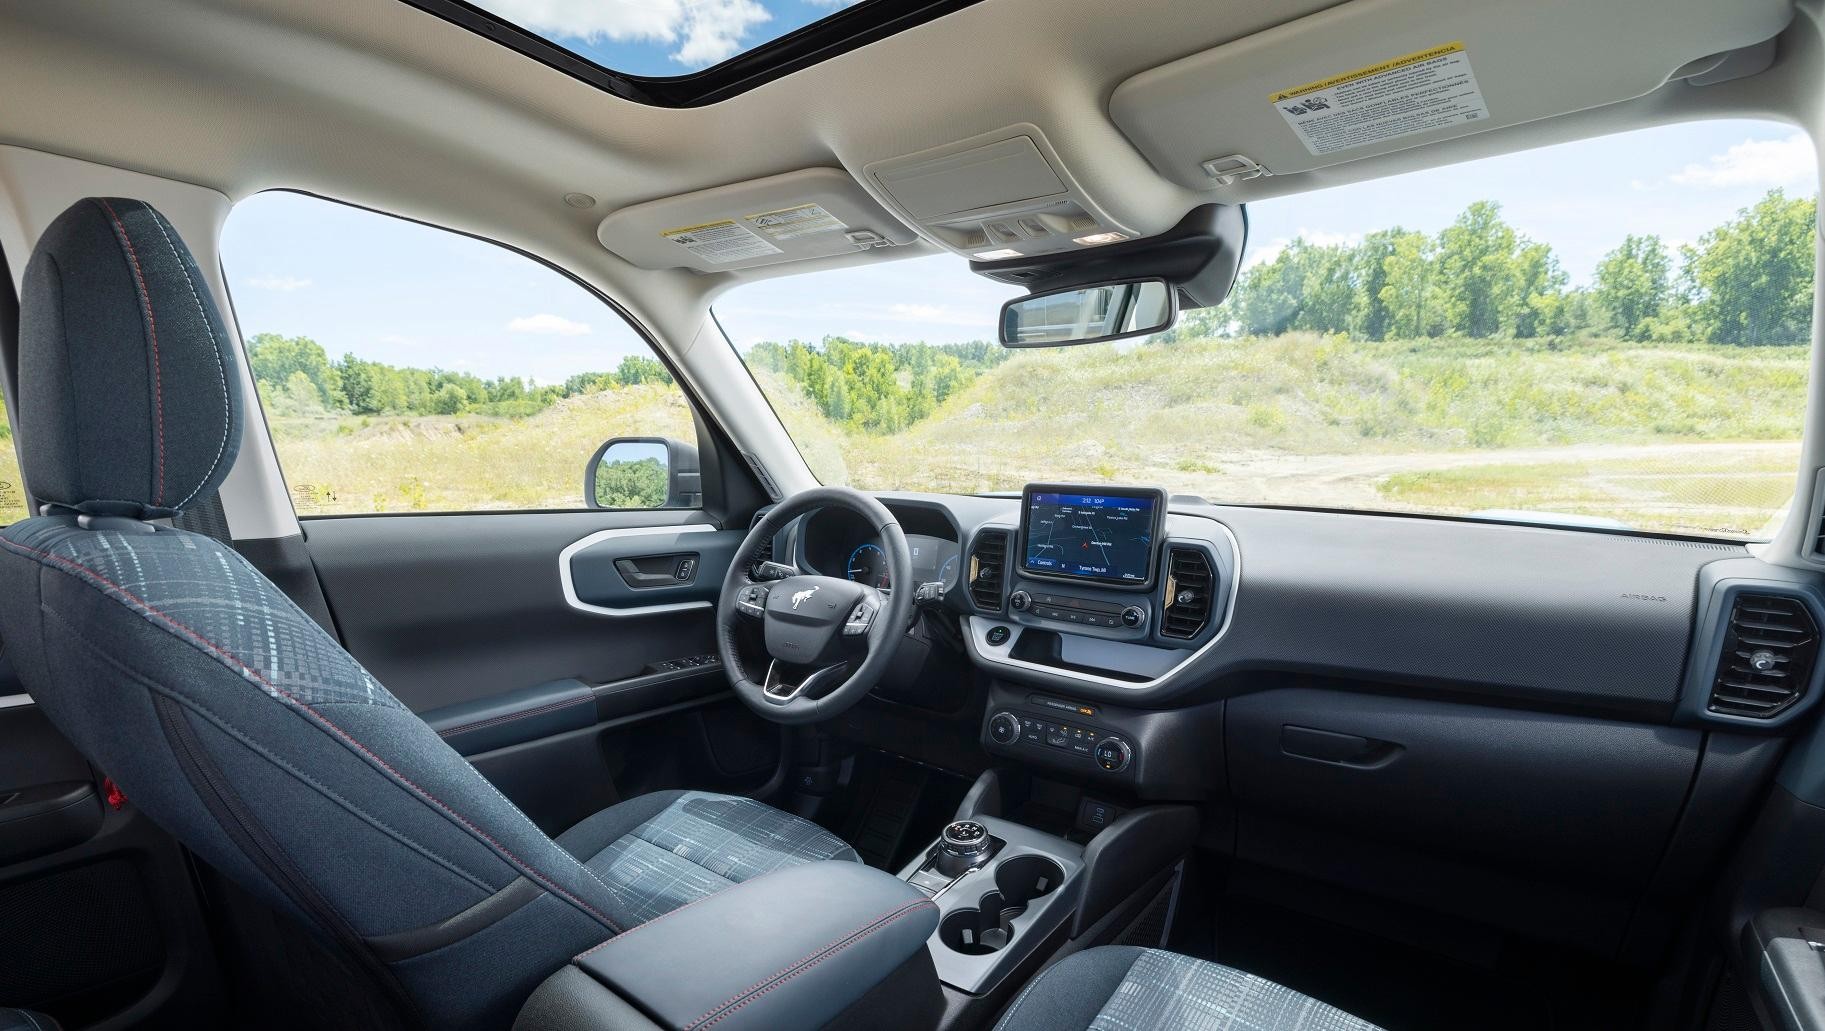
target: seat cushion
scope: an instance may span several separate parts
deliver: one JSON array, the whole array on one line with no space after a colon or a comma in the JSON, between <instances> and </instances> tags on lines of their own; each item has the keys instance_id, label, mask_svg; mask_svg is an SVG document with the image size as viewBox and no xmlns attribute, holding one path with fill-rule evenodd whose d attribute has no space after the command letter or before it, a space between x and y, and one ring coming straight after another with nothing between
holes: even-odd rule
<instances>
[{"instance_id":1,"label":"seat cushion","mask_svg":"<svg viewBox=\"0 0 1825 1031\"><path fill-rule=\"evenodd\" d=\"M60 1031L60 1025L48 1016L32 1011L0 1007L0 1031Z\"/></svg>"},{"instance_id":2,"label":"seat cushion","mask_svg":"<svg viewBox=\"0 0 1825 1031\"><path fill-rule=\"evenodd\" d=\"M617 922L627 929L738 883L780 868L827 860L861 862L854 849L818 825L748 798L692 791L662 791L626 800L572 827L556 840L614 889Z\"/></svg>"},{"instance_id":3,"label":"seat cushion","mask_svg":"<svg viewBox=\"0 0 1825 1031\"><path fill-rule=\"evenodd\" d=\"M997 1026L996 1031L1296 1031L1377 1031L1376 1026L1286 987L1236 969L1164 951L1131 947L1104 947L1081 951L1046 970L1023 990Z\"/></svg>"}]
</instances>

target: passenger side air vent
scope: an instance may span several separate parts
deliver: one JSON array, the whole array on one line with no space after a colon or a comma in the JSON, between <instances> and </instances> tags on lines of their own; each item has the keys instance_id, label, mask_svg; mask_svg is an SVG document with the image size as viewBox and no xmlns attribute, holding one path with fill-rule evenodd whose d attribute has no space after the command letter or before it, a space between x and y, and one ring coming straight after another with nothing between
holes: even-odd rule
<instances>
[{"instance_id":1,"label":"passenger side air vent","mask_svg":"<svg viewBox=\"0 0 1825 1031\"><path fill-rule=\"evenodd\" d=\"M1713 713L1761 719L1771 718L1799 701L1809 682L1818 650L1819 629L1808 607L1798 598L1781 595L1738 593L1732 606L1708 708Z\"/></svg>"},{"instance_id":2,"label":"passenger side air vent","mask_svg":"<svg viewBox=\"0 0 1825 1031\"><path fill-rule=\"evenodd\" d=\"M1170 548L1168 552L1168 570L1164 598L1164 616L1160 632L1163 637L1178 639L1193 639L1208 626L1212 614L1215 577L1209 559L1202 551L1191 548Z\"/></svg>"},{"instance_id":3,"label":"passenger side air vent","mask_svg":"<svg viewBox=\"0 0 1825 1031\"><path fill-rule=\"evenodd\" d=\"M1003 530L984 530L977 534L968 562L968 587L971 598L979 611L998 613L1003 611L1004 576L1009 534Z\"/></svg>"}]
</instances>

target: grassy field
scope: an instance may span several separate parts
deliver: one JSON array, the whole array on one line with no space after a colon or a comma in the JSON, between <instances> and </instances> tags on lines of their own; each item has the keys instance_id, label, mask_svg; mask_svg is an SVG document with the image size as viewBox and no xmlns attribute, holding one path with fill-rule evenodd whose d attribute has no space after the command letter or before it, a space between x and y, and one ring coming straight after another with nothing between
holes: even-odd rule
<instances>
[{"instance_id":1,"label":"grassy field","mask_svg":"<svg viewBox=\"0 0 1825 1031\"><path fill-rule=\"evenodd\" d=\"M867 488L920 487L942 490L1014 490L1031 478L1154 483L1219 500L1460 513L1521 508L1610 517L1647 529L1749 536L1758 534L1792 491L1805 398L1807 349L1637 345L1613 341L1435 341L1368 343L1308 333L1271 338L1027 351L987 373L930 418L892 437L847 437L832 428L785 383L765 386L819 476Z\"/></svg>"},{"instance_id":2,"label":"grassy field","mask_svg":"<svg viewBox=\"0 0 1825 1031\"><path fill-rule=\"evenodd\" d=\"M1792 492L1805 394L1807 349L1635 345L1611 341L1547 342L1447 341L1366 344L1308 333L1273 338L1023 352L983 375L924 420L890 437L852 433L830 423L793 384L762 371L763 386L819 478L870 489L1011 490L1032 479L1154 483L1217 500L1464 513L1495 509L1529 509L1614 518L1645 529L1742 536L1759 535ZM278 419L272 424L299 513L576 507L580 502L583 465L603 438L623 434L691 436L690 415L675 388L647 384L578 396L527 419L472 416Z\"/></svg>"},{"instance_id":3,"label":"grassy field","mask_svg":"<svg viewBox=\"0 0 1825 1031\"><path fill-rule=\"evenodd\" d=\"M581 508L585 465L602 441L616 435L655 435L691 440L695 433L689 409L676 387L648 383L568 398L533 417L518 419L483 416L407 416L273 419L275 443L299 514L561 508Z\"/></svg>"}]
</instances>

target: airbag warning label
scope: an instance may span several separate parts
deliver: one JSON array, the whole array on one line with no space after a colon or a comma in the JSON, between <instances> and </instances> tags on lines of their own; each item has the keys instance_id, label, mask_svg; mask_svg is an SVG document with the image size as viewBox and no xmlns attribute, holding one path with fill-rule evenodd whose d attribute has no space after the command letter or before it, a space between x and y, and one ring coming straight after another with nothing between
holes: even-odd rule
<instances>
[{"instance_id":1,"label":"airbag warning label","mask_svg":"<svg viewBox=\"0 0 1825 1031\"><path fill-rule=\"evenodd\" d=\"M664 237L686 248L694 255L712 264L722 264L783 253L780 249L732 219L715 222L662 231Z\"/></svg>"},{"instance_id":2,"label":"airbag warning label","mask_svg":"<svg viewBox=\"0 0 1825 1031\"><path fill-rule=\"evenodd\" d=\"M1489 116L1462 42L1452 42L1272 94L1270 100L1313 155L1322 155L1485 119Z\"/></svg>"}]
</instances>

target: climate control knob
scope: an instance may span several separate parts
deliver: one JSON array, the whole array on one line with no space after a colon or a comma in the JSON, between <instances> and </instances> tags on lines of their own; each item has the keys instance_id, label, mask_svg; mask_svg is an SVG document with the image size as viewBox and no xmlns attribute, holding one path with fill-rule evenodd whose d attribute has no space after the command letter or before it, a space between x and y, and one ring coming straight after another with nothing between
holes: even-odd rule
<instances>
[{"instance_id":1,"label":"climate control knob","mask_svg":"<svg viewBox=\"0 0 1825 1031\"><path fill-rule=\"evenodd\" d=\"M1103 739L1097 743L1093 754L1096 762L1105 772L1118 773L1127 768L1132 758L1132 753L1127 743L1118 738L1111 737Z\"/></svg>"},{"instance_id":2,"label":"climate control knob","mask_svg":"<svg viewBox=\"0 0 1825 1031\"><path fill-rule=\"evenodd\" d=\"M1015 611L1025 611L1031 606L1031 598L1028 592L1017 590L1010 596L1008 604Z\"/></svg>"},{"instance_id":3,"label":"climate control knob","mask_svg":"<svg viewBox=\"0 0 1825 1031\"><path fill-rule=\"evenodd\" d=\"M989 723L989 737L996 743L1005 745L1014 743L1019 737L1021 730L1021 721L1010 712L999 712L992 717Z\"/></svg>"}]
</instances>

